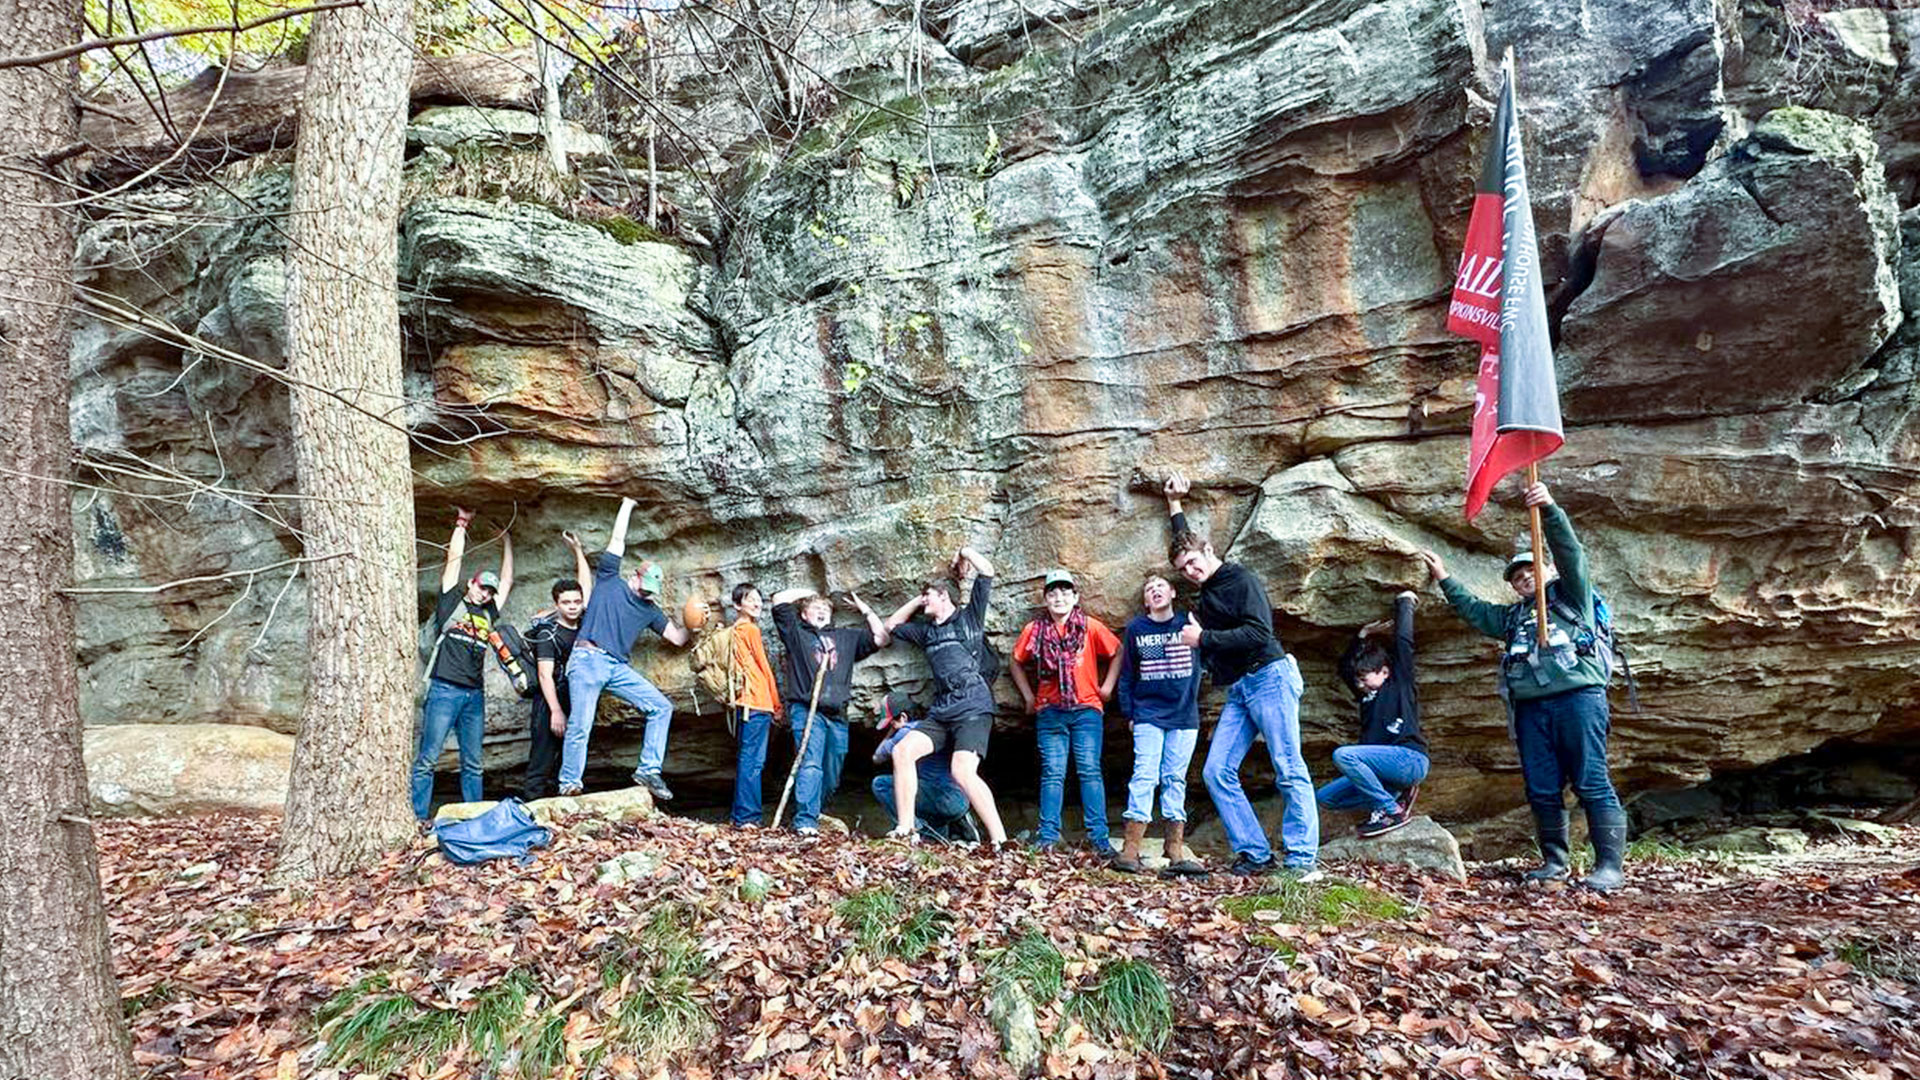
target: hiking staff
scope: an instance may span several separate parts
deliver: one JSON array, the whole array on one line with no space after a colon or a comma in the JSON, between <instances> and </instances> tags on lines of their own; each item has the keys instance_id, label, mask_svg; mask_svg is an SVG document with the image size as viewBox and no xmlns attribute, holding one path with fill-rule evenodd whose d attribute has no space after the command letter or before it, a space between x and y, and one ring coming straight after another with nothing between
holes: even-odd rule
<instances>
[{"instance_id":1,"label":"hiking staff","mask_svg":"<svg viewBox=\"0 0 1920 1080\"><path fill-rule=\"evenodd\" d=\"M791 766L772 820L772 829L778 829L802 763L805 759L808 745L827 665L822 663L818 668L814 679L806 719L794 761Z\"/></svg>"},{"instance_id":2,"label":"hiking staff","mask_svg":"<svg viewBox=\"0 0 1920 1080\"><path fill-rule=\"evenodd\" d=\"M1539 633L1537 639L1543 649L1549 641L1549 626L1546 593L1547 582L1545 573L1535 573L1534 578L1535 611ZM1529 505L1533 562L1534 567L1546 567L1542 524L1542 513L1539 505ZM1529 487L1539 483L1537 462L1528 464L1527 482Z\"/></svg>"}]
</instances>

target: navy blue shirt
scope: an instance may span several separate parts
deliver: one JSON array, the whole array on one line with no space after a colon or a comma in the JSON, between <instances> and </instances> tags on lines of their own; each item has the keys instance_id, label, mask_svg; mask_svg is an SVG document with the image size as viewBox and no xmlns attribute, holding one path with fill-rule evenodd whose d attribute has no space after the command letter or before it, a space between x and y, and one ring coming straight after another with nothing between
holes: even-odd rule
<instances>
[{"instance_id":1,"label":"navy blue shirt","mask_svg":"<svg viewBox=\"0 0 1920 1080\"><path fill-rule=\"evenodd\" d=\"M642 631L651 630L658 635L669 623L659 607L635 594L621 576L621 557L604 551L595 556L594 587L580 622L577 640L591 643L617 660L625 662L634 643Z\"/></svg>"},{"instance_id":2,"label":"navy blue shirt","mask_svg":"<svg viewBox=\"0 0 1920 1080\"><path fill-rule=\"evenodd\" d=\"M1176 610L1172 617L1163 623L1144 613L1134 616L1123 629L1118 691L1121 713L1134 723L1144 723L1167 730L1198 729L1198 701L1201 670L1195 650L1180 642L1180 631L1187 621L1187 613Z\"/></svg>"}]
</instances>

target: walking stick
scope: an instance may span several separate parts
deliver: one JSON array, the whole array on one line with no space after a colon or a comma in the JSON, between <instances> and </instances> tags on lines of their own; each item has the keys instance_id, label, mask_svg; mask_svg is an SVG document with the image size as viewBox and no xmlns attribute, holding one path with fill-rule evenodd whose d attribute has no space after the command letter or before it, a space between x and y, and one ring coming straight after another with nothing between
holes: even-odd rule
<instances>
[{"instance_id":1,"label":"walking stick","mask_svg":"<svg viewBox=\"0 0 1920 1080\"><path fill-rule=\"evenodd\" d=\"M780 824L788 799L794 787L797 774L805 758L818 700L828 665L823 662L818 665L809 703L807 716L794 761L790 769L772 820L772 828L777 829Z\"/></svg>"},{"instance_id":2,"label":"walking stick","mask_svg":"<svg viewBox=\"0 0 1920 1080\"><path fill-rule=\"evenodd\" d=\"M1548 645L1549 628L1543 546L1542 515L1539 507L1529 505L1531 530L1536 612L1538 623L1538 649L1545 650ZM1537 463L1530 463L1528 467L1528 487L1539 483Z\"/></svg>"}]
</instances>

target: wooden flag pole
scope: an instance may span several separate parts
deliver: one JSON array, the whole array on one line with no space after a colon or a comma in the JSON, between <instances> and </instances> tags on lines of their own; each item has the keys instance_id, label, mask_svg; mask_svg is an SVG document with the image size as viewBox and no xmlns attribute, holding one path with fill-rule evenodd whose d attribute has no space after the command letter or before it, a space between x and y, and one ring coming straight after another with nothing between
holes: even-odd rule
<instances>
[{"instance_id":1,"label":"wooden flag pole","mask_svg":"<svg viewBox=\"0 0 1920 1080\"><path fill-rule=\"evenodd\" d=\"M1534 592L1538 629L1537 647L1543 651L1547 646L1549 630L1544 563L1544 548L1541 509L1537 506L1529 504L1533 560ZM1539 483L1537 462L1529 463L1527 476L1529 489Z\"/></svg>"}]
</instances>

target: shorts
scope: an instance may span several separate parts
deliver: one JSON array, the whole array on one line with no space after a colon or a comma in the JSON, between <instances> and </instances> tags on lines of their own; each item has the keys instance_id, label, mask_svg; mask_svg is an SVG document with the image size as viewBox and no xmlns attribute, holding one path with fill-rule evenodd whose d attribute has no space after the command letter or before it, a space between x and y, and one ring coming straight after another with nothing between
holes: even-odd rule
<instances>
[{"instance_id":1,"label":"shorts","mask_svg":"<svg viewBox=\"0 0 1920 1080\"><path fill-rule=\"evenodd\" d=\"M954 752L969 752L982 759L986 757L993 717L988 713L971 713L944 720L929 717L917 722L916 729L930 739L934 753L950 744Z\"/></svg>"}]
</instances>

